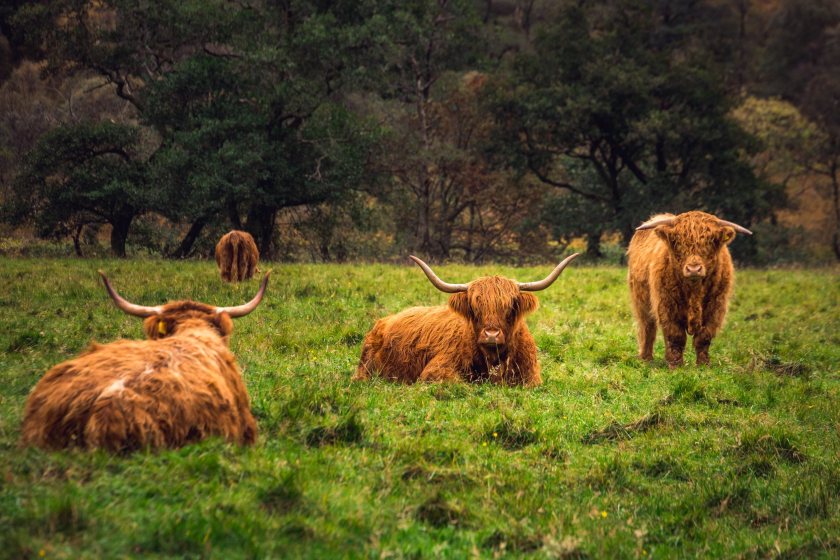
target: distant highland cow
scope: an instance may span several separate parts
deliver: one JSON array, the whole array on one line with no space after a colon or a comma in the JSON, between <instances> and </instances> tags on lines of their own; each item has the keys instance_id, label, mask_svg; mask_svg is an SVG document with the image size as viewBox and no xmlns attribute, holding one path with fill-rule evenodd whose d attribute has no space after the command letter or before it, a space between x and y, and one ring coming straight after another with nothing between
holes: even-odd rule
<instances>
[{"instance_id":1,"label":"distant highland cow","mask_svg":"<svg viewBox=\"0 0 840 560\"><path fill-rule=\"evenodd\" d=\"M569 263L579 255L575 254L563 260L543 281L522 283L497 276L479 278L467 284L450 284L443 281L421 259L411 256L436 288L451 295L448 306L414 307L379 320L364 339L361 357L354 379L361 380L378 375L390 380L411 383L419 381L488 381L510 385L536 386L542 384L535 342L524 320L525 315L537 309L538 299L528 292L543 290L550 286Z\"/></svg>"},{"instance_id":2,"label":"distant highland cow","mask_svg":"<svg viewBox=\"0 0 840 560\"><path fill-rule=\"evenodd\" d=\"M215 258L223 280L230 282L237 282L251 278L255 274L259 260L259 251L253 237L248 232L233 230L221 237L215 249Z\"/></svg>"},{"instance_id":3,"label":"distant highland cow","mask_svg":"<svg viewBox=\"0 0 840 560\"><path fill-rule=\"evenodd\" d=\"M234 307L215 307L192 301L178 301L155 307L140 306L126 301L111 286L104 274L100 272L109 294L119 308L128 314L144 318L144 330L150 341L120 340L105 345L93 344L80 356L52 367L31 391L25 407L21 444L48 448L102 448L114 452L127 452L139 449L175 448L213 436L242 445L255 443L257 426L250 410L249 398L234 356L228 348L228 340L233 328L232 318L242 317L254 310L263 298L269 275L265 276L257 294L249 303Z\"/></svg>"},{"instance_id":4,"label":"distant highland cow","mask_svg":"<svg viewBox=\"0 0 840 560\"><path fill-rule=\"evenodd\" d=\"M667 214L655 215L637 229L628 247L629 265L628 281L638 332L639 357L649 362L653 356L653 348L658 324L663 331L665 342L665 358L670 368L683 365L683 354L688 335L692 335L697 365L709 363L709 348L712 340L722 328L734 282L734 270L728 246L737 232L752 235L746 228L700 211L691 211L679 215Z\"/></svg>"}]
</instances>

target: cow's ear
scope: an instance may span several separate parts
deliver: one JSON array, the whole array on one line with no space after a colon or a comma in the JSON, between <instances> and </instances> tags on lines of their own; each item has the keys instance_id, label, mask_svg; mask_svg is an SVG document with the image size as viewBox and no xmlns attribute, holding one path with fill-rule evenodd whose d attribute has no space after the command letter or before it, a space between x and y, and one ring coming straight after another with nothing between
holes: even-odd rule
<instances>
[{"instance_id":1,"label":"cow's ear","mask_svg":"<svg viewBox=\"0 0 840 560\"><path fill-rule=\"evenodd\" d=\"M143 329L147 338L151 340L162 338L168 334L168 324L158 315L153 315L146 318L143 323Z\"/></svg>"},{"instance_id":2,"label":"cow's ear","mask_svg":"<svg viewBox=\"0 0 840 560\"><path fill-rule=\"evenodd\" d=\"M663 225L657 227L653 230L656 235L669 246L673 248L673 229L671 226Z\"/></svg>"},{"instance_id":3,"label":"cow's ear","mask_svg":"<svg viewBox=\"0 0 840 560\"><path fill-rule=\"evenodd\" d=\"M471 313L468 296L466 292L459 292L452 295L449 299L448 306L454 311L469 319L471 317Z\"/></svg>"},{"instance_id":4,"label":"cow's ear","mask_svg":"<svg viewBox=\"0 0 840 560\"><path fill-rule=\"evenodd\" d=\"M530 313L534 311L538 308L538 298L532 294L527 292L525 293L521 293L518 297L518 301L517 305L519 313L523 315Z\"/></svg>"},{"instance_id":5,"label":"cow's ear","mask_svg":"<svg viewBox=\"0 0 840 560\"><path fill-rule=\"evenodd\" d=\"M726 245L730 243L734 239L735 235L735 231L732 227L725 226L720 229L718 233L718 241L720 246Z\"/></svg>"},{"instance_id":6,"label":"cow's ear","mask_svg":"<svg viewBox=\"0 0 840 560\"><path fill-rule=\"evenodd\" d=\"M233 322L230 316L226 313L217 313L214 319L214 323L216 327L219 331L222 337L229 337L233 330Z\"/></svg>"},{"instance_id":7,"label":"cow's ear","mask_svg":"<svg viewBox=\"0 0 840 560\"><path fill-rule=\"evenodd\" d=\"M659 226L655 228L654 227L653 231L659 238L666 243L670 243L671 235L674 231L671 227L667 226Z\"/></svg>"}]
</instances>

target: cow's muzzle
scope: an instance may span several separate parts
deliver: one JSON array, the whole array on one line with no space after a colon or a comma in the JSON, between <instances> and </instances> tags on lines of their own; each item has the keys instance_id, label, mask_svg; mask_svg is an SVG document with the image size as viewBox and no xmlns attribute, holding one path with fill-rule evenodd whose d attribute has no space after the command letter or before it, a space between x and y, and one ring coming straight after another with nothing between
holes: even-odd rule
<instances>
[{"instance_id":1,"label":"cow's muzzle","mask_svg":"<svg viewBox=\"0 0 840 560\"><path fill-rule=\"evenodd\" d=\"M703 261L696 257L693 257L686 262L683 266L683 275L685 278L698 280L706 276L706 268L703 264Z\"/></svg>"},{"instance_id":2,"label":"cow's muzzle","mask_svg":"<svg viewBox=\"0 0 840 560\"><path fill-rule=\"evenodd\" d=\"M706 271L705 266L701 263L687 263L683 268L683 277L690 279L703 279L706 275Z\"/></svg>"},{"instance_id":3,"label":"cow's muzzle","mask_svg":"<svg viewBox=\"0 0 840 560\"><path fill-rule=\"evenodd\" d=\"M500 329L493 327L487 327L482 330L478 339L479 344L487 346L504 346L506 342L504 332Z\"/></svg>"}]
</instances>

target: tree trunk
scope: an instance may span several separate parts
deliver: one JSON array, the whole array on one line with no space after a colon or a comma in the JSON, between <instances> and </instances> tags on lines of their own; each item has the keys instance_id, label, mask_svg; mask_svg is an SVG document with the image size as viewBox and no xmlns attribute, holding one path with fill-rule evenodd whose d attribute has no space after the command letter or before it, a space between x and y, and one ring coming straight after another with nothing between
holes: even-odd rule
<instances>
[{"instance_id":1,"label":"tree trunk","mask_svg":"<svg viewBox=\"0 0 840 560\"><path fill-rule=\"evenodd\" d=\"M274 225L277 209L271 206L260 204L255 204L249 209L246 226L246 230L253 235L257 244L260 254L260 258L270 260L273 255L273 239Z\"/></svg>"},{"instance_id":2,"label":"tree trunk","mask_svg":"<svg viewBox=\"0 0 840 560\"><path fill-rule=\"evenodd\" d=\"M475 203L469 205L469 218L468 222L469 224L467 232L467 237L465 245L465 261L469 262L473 262L473 238L475 226Z\"/></svg>"},{"instance_id":3,"label":"tree trunk","mask_svg":"<svg viewBox=\"0 0 840 560\"><path fill-rule=\"evenodd\" d=\"M234 201L230 200L227 205L228 217L232 225L233 229L239 230L243 229L237 206Z\"/></svg>"},{"instance_id":4,"label":"tree trunk","mask_svg":"<svg viewBox=\"0 0 840 560\"><path fill-rule=\"evenodd\" d=\"M126 257L126 242L130 227L135 214L127 212L115 218L111 223L112 229L110 239L111 250L116 257L122 258Z\"/></svg>"},{"instance_id":5,"label":"tree trunk","mask_svg":"<svg viewBox=\"0 0 840 560\"><path fill-rule=\"evenodd\" d=\"M631 224L626 224L622 229L621 233L622 235L622 240L625 247L629 246L630 241L635 233L635 227Z\"/></svg>"},{"instance_id":6,"label":"tree trunk","mask_svg":"<svg viewBox=\"0 0 840 560\"><path fill-rule=\"evenodd\" d=\"M418 234L420 251L425 254L430 255L432 251L431 232L431 227L430 223L431 219L431 201L429 179L425 176L422 181L422 192L420 197L419 218L419 230Z\"/></svg>"},{"instance_id":7,"label":"tree trunk","mask_svg":"<svg viewBox=\"0 0 840 560\"><path fill-rule=\"evenodd\" d=\"M840 179L838 179L838 163L836 159L830 168L832 185L832 199L834 210L834 214L835 221L833 239L833 249L837 260L840 260Z\"/></svg>"},{"instance_id":8,"label":"tree trunk","mask_svg":"<svg viewBox=\"0 0 840 560\"><path fill-rule=\"evenodd\" d=\"M195 220L177 248L170 254L170 258L182 259L187 257L190 253L194 244L207 222L207 218L203 216Z\"/></svg>"},{"instance_id":9,"label":"tree trunk","mask_svg":"<svg viewBox=\"0 0 840 560\"><path fill-rule=\"evenodd\" d=\"M600 247L601 232L595 233L587 233L587 246L586 253L587 257L599 259L603 257Z\"/></svg>"},{"instance_id":10,"label":"tree trunk","mask_svg":"<svg viewBox=\"0 0 840 560\"><path fill-rule=\"evenodd\" d=\"M329 262L332 260L329 247L329 240L322 236L321 237L319 247L320 255L322 262Z\"/></svg>"},{"instance_id":11,"label":"tree trunk","mask_svg":"<svg viewBox=\"0 0 840 560\"><path fill-rule=\"evenodd\" d=\"M74 250L77 257L84 257L81 249L80 238L85 224L81 224L76 227L73 237L72 235L73 240Z\"/></svg>"}]
</instances>

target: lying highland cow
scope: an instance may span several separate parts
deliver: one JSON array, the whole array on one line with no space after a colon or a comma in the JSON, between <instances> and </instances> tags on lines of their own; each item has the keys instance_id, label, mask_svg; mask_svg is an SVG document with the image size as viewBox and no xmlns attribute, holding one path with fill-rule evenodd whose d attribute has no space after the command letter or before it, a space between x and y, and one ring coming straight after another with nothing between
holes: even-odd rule
<instances>
[{"instance_id":1,"label":"lying highland cow","mask_svg":"<svg viewBox=\"0 0 840 560\"><path fill-rule=\"evenodd\" d=\"M237 282L251 278L255 274L259 260L259 251L253 237L248 232L233 230L221 237L215 249L215 259L223 280L229 282Z\"/></svg>"},{"instance_id":2,"label":"lying highland cow","mask_svg":"<svg viewBox=\"0 0 840 560\"><path fill-rule=\"evenodd\" d=\"M687 333L693 336L697 364L709 364L709 345L723 325L734 280L734 270L727 246L738 232L751 235L750 231L736 224L722 220L703 212L693 211L678 215L666 214L654 216L638 228L628 247L629 269L628 279L633 309L637 323L640 359L652 360L657 324L661 327L665 340L665 358L671 368L682 365Z\"/></svg>"},{"instance_id":3,"label":"lying highland cow","mask_svg":"<svg viewBox=\"0 0 840 560\"><path fill-rule=\"evenodd\" d=\"M421 268L434 286L445 293L452 293L447 306L414 307L379 320L365 338L360 361L354 380L366 379L373 375L380 375L391 380L412 383L418 381L488 381L513 385L535 386L541 384L540 369L537 359L537 348L524 320L524 316L538 307L538 299L528 292L546 289L553 283L563 270L578 254L566 258L542 282L520 283L498 276L479 278L467 284L449 284L444 282L420 259L411 257Z\"/></svg>"},{"instance_id":4,"label":"lying highland cow","mask_svg":"<svg viewBox=\"0 0 840 560\"><path fill-rule=\"evenodd\" d=\"M50 448L74 446L124 452L145 448L179 447L214 435L239 444L253 444L258 429L249 408L249 398L234 357L227 345L233 326L231 319L244 316L254 310L263 298L269 275L265 275L258 293L249 303L234 307L215 307L192 301L178 301L155 307L140 306L126 301L112 288L104 273L100 272L109 295L120 309L131 315L145 318L144 329L150 341L121 340L103 345L93 344L80 356L55 366L37 383L27 400L22 428L22 444Z\"/></svg>"}]
</instances>

